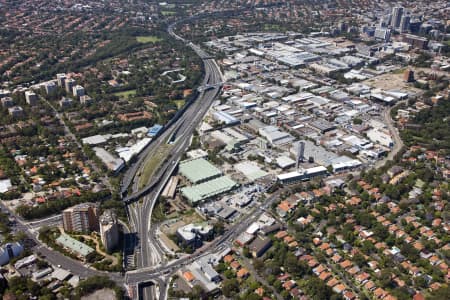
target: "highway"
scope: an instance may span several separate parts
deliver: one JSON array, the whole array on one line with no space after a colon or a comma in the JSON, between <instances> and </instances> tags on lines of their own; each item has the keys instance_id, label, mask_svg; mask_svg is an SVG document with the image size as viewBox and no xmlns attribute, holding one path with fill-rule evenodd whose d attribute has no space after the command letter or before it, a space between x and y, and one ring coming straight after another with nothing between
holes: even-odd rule
<instances>
[{"instance_id":1,"label":"highway","mask_svg":"<svg viewBox=\"0 0 450 300\"><path fill-rule=\"evenodd\" d=\"M165 185L177 167L178 163L189 146L195 129L200 123L219 93L222 85L222 75L217 64L208 54L192 43L187 43L202 59L204 67L204 78L201 86L198 90L198 96L192 101L173 119L166 125L161 133L156 137L152 141L133 165L129 168L124 177L121 188L124 201L127 205L127 211L130 222L130 230L136 233L136 239L129 238L129 242L134 243L136 266L137 270L145 270L149 268L167 268L168 264L165 259L164 252L155 236L151 218L154 207ZM132 284L148 283L152 281L152 285L143 285L138 289L141 299L165 299L167 290L166 282L160 278L164 274L159 272L157 276L147 277L143 280L130 282ZM140 177L146 163L165 144L170 144L169 149L151 178L141 187ZM170 35L179 40L185 41L173 32L173 24L167 28ZM157 294L157 288L159 292L159 298Z\"/></svg>"}]
</instances>

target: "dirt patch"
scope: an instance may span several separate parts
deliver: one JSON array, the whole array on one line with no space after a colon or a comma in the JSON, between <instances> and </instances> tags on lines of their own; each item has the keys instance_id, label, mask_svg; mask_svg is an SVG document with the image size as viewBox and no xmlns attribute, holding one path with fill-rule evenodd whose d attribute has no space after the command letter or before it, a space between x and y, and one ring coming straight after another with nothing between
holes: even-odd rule
<instances>
[{"instance_id":1,"label":"dirt patch","mask_svg":"<svg viewBox=\"0 0 450 300\"><path fill-rule=\"evenodd\" d=\"M363 81L362 83L370 86L375 88L379 88L385 90L400 90L412 93L419 93L422 91L414 87L411 83L407 83L403 81L403 72L394 72L392 73L388 73Z\"/></svg>"},{"instance_id":2,"label":"dirt patch","mask_svg":"<svg viewBox=\"0 0 450 300\"><path fill-rule=\"evenodd\" d=\"M170 239L163 233L161 232L159 235L159 237L166 247L170 249L175 252L181 251L180 250L180 248Z\"/></svg>"},{"instance_id":3,"label":"dirt patch","mask_svg":"<svg viewBox=\"0 0 450 300\"><path fill-rule=\"evenodd\" d=\"M102 290L98 290L91 294L87 296L82 297L81 299L84 300L115 300L116 298L115 292L111 289L100 289Z\"/></svg>"},{"instance_id":4,"label":"dirt patch","mask_svg":"<svg viewBox=\"0 0 450 300\"><path fill-rule=\"evenodd\" d=\"M179 228L188 224L202 222L205 220L198 214L194 211L190 210L186 213L182 215L177 215L176 220L167 222L163 225L160 227L161 231L167 235L171 235L175 234L176 230Z\"/></svg>"}]
</instances>

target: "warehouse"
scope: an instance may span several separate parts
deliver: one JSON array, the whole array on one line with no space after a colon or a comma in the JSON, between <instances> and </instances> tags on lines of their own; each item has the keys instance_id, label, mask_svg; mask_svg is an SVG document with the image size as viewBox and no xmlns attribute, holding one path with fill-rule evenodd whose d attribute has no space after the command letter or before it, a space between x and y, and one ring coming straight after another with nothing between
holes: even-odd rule
<instances>
[{"instance_id":1,"label":"warehouse","mask_svg":"<svg viewBox=\"0 0 450 300\"><path fill-rule=\"evenodd\" d=\"M265 138L273 145L279 145L286 144L293 141L294 139L291 135L285 132L279 131L278 127L272 126L266 126L266 127L259 129L259 134Z\"/></svg>"},{"instance_id":2,"label":"warehouse","mask_svg":"<svg viewBox=\"0 0 450 300\"><path fill-rule=\"evenodd\" d=\"M191 182L195 184L201 183L218 177L222 175L221 171L206 160L202 158L186 160L180 162L179 167L180 173L185 177Z\"/></svg>"},{"instance_id":3,"label":"warehouse","mask_svg":"<svg viewBox=\"0 0 450 300\"><path fill-rule=\"evenodd\" d=\"M186 197L191 204L196 204L200 202L210 198L229 191L238 186L237 184L227 176L221 176L223 177L216 178L209 181L204 182L200 184L189 187L182 188L181 191L184 197Z\"/></svg>"},{"instance_id":4,"label":"warehouse","mask_svg":"<svg viewBox=\"0 0 450 300\"><path fill-rule=\"evenodd\" d=\"M256 163L244 161L244 162L239 163L234 165L235 170L236 170L242 173L248 180L252 182L267 175L268 175L268 173L260 169L258 165Z\"/></svg>"},{"instance_id":5,"label":"warehouse","mask_svg":"<svg viewBox=\"0 0 450 300\"><path fill-rule=\"evenodd\" d=\"M218 111L214 113L214 119L227 125L234 125L239 123L239 120L234 117L228 113L222 111Z\"/></svg>"},{"instance_id":6,"label":"warehouse","mask_svg":"<svg viewBox=\"0 0 450 300\"><path fill-rule=\"evenodd\" d=\"M322 176L327 174L327 169L322 166L318 166L320 167L315 167L304 170L301 170L287 173L278 175L278 179L281 183L285 184L289 184L301 181L306 181L310 179L318 176Z\"/></svg>"}]
</instances>

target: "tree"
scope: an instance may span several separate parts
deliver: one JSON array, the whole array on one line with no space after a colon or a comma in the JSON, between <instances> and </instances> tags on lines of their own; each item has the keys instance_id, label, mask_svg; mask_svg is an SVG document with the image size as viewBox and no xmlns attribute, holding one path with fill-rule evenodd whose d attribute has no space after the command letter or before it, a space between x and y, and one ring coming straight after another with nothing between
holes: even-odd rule
<instances>
[{"instance_id":1,"label":"tree","mask_svg":"<svg viewBox=\"0 0 450 300\"><path fill-rule=\"evenodd\" d=\"M366 261L365 257L361 254L360 253L356 253L353 258L353 260L359 267L363 267L361 266L365 265Z\"/></svg>"},{"instance_id":2,"label":"tree","mask_svg":"<svg viewBox=\"0 0 450 300\"><path fill-rule=\"evenodd\" d=\"M253 260L253 265L255 269L259 272L263 270L264 266L264 261L260 259L256 258L254 259Z\"/></svg>"},{"instance_id":3,"label":"tree","mask_svg":"<svg viewBox=\"0 0 450 300\"><path fill-rule=\"evenodd\" d=\"M222 287L222 291L225 297L231 297L233 296L237 293L239 292L239 283L236 278L232 278L234 279L227 279L223 282Z\"/></svg>"},{"instance_id":4,"label":"tree","mask_svg":"<svg viewBox=\"0 0 450 300\"><path fill-rule=\"evenodd\" d=\"M323 281L316 277L311 277L306 281L305 288L305 289L310 296L311 294L311 298L315 300L330 299L331 295L332 295L332 291Z\"/></svg>"}]
</instances>

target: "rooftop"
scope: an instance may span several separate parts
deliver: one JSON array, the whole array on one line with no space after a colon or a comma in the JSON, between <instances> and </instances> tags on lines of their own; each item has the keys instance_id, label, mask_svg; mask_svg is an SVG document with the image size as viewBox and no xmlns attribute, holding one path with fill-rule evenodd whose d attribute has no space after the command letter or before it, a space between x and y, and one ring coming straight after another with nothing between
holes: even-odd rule
<instances>
[{"instance_id":1,"label":"rooftop","mask_svg":"<svg viewBox=\"0 0 450 300\"><path fill-rule=\"evenodd\" d=\"M70 249L72 251L84 257L93 252L94 252L94 249L79 241L75 239L64 233L59 237L58 237L56 241L65 247Z\"/></svg>"},{"instance_id":2,"label":"rooftop","mask_svg":"<svg viewBox=\"0 0 450 300\"><path fill-rule=\"evenodd\" d=\"M180 170L180 173L193 183L197 183L213 178L220 176L222 173L221 171L206 160L202 158L197 158L199 159L194 159L182 161L179 166Z\"/></svg>"},{"instance_id":3,"label":"rooftop","mask_svg":"<svg viewBox=\"0 0 450 300\"><path fill-rule=\"evenodd\" d=\"M219 194L229 191L235 187L236 183L232 179L227 176L223 176L218 178L196 185L190 187L186 187L181 189L182 194L191 202L194 203L201 201Z\"/></svg>"}]
</instances>

